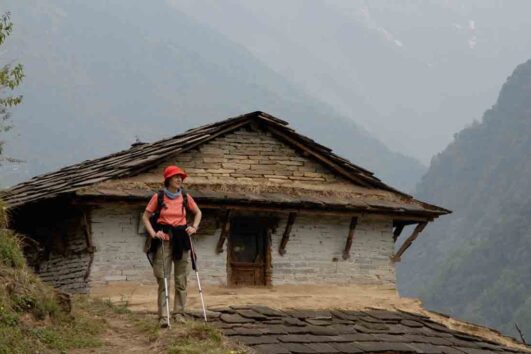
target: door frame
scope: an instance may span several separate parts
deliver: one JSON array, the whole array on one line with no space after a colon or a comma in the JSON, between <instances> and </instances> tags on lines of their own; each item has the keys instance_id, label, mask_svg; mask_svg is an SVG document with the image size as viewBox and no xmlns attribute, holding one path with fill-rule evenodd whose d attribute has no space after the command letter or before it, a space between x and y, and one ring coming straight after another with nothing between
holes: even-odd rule
<instances>
[{"instance_id":1,"label":"door frame","mask_svg":"<svg viewBox=\"0 0 531 354\"><path fill-rule=\"evenodd\" d=\"M228 286L235 287L253 286L256 287L267 287L272 285L272 259L271 255L272 243L271 236L278 221L277 218L273 218L259 215L242 215L240 214L231 216L229 232L227 238L227 282ZM265 236L263 253L264 261L262 270L264 274L264 284L256 285L236 285L234 281L232 265L233 261L233 254L231 242L232 242L232 233L234 222L240 218L246 218L255 219L256 223L265 229L264 238Z\"/></svg>"}]
</instances>

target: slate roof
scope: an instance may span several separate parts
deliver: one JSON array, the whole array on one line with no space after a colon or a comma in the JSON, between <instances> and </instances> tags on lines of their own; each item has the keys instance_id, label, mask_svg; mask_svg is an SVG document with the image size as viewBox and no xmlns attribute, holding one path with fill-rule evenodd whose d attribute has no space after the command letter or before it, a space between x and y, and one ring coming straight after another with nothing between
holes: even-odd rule
<instances>
[{"instance_id":1,"label":"slate roof","mask_svg":"<svg viewBox=\"0 0 531 354\"><path fill-rule=\"evenodd\" d=\"M231 339L251 347L259 353L278 354L301 353L439 353L458 354L469 353L473 354L486 353L530 353L531 349L516 349L476 336L453 330L422 315L407 312L372 309L360 311L330 310L295 310L281 311L262 306L234 306L234 307L209 311L209 321ZM513 339L502 337L508 340Z\"/></svg>"},{"instance_id":2,"label":"slate roof","mask_svg":"<svg viewBox=\"0 0 531 354\"><path fill-rule=\"evenodd\" d=\"M217 137L234 131L254 122L259 124L294 146L305 149L311 157L317 159L334 171L356 184L366 188L388 191L415 202L419 204L422 212L431 217L435 217L451 212L448 210L415 200L410 196L394 189L384 183L370 172L333 153L332 150L297 132L289 127L287 122L263 112L253 112L189 130L182 134L152 143L147 143L133 146L129 149L97 159L89 160L63 168L57 171L34 177L28 181L16 185L2 192L0 196L4 201L11 208L73 192L101 182L137 175L159 164L170 156L192 149ZM399 210L400 206L390 206L395 209Z\"/></svg>"}]
</instances>

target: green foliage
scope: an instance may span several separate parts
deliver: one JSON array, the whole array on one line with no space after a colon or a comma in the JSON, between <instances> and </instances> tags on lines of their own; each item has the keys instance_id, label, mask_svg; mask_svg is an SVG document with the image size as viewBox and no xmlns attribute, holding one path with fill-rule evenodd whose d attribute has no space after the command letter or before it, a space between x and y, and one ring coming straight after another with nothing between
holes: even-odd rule
<instances>
[{"instance_id":1,"label":"green foliage","mask_svg":"<svg viewBox=\"0 0 531 354\"><path fill-rule=\"evenodd\" d=\"M98 338L104 327L103 320L97 318L88 312L82 309L76 309L73 314L66 314L61 312L57 312L45 321L22 319L24 313L15 311L0 307L0 354L5 353L25 353L36 352L43 353L56 352L57 350L64 351L75 348L91 348L100 346L101 342Z\"/></svg>"},{"instance_id":2,"label":"green foliage","mask_svg":"<svg viewBox=\"0 0 531 354\"><path fill-rule=\"evenodd\" d=\"M0 353L10 353L49 352L53 350L59 350L63 351L74 348L95 347L101 345L98 337L104 328L102 319L95 316L82 304L74 307L73 313L67 313L60 307L53 288L45 284L41 280L25 267L17 269L0 264Z\"/></svg>"},{"instance_id":3,"label":"green foliage","mask_svg":"<svg viewBox=\"0 0 531 354\"><path fill-rule=\"evenodd\" d=\"M0 354L23 354L40 352L46 347L37 341L32 340L31 337L26 336L25 331L19 326L11 326L0 324Z\"/></svg>"},{"instance_id":4,"label":"green foliage","mask_svg":"<svg viewBox=\"0 0 531 354\"><path fill-rule=\"evenodd\" d=\"M51 349L57 349L62 351L74 348L89 348L101 346L101 343L96 335L102 332L85 321L81 320L71 320L66 326L64 322L60 325L33 328L29 330L30 335Z\"/></svg>"},{"instance_id":5,"label":"green foliage","mask_svg":"<svg viewBox=\"0 0 531 354\"><path fill-rule=\"evenodd\" d=\"M8 108L16 106L22 102L22 95L15 95L5 94L5 90L12 91L21 83L24 76L22 64L5 64L0 69L0 133L4 132L10 129L11 127L8 123L9 115ZM9 13L5 13L0 18L0 47L11 33L13 29L13 23L11 22ZM0 156L2 153L2 148L3 142L0 140Z\"/></svg>"}]
</instances>

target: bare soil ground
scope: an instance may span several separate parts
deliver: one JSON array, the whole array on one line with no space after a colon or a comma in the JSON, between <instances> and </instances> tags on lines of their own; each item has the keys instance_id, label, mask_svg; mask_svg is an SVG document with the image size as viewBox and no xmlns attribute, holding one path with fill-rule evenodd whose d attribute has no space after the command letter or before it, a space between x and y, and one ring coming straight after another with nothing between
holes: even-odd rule
<instances>
[{"instance_id":1,"label":"bare soil ground","mask_svg":"<svg viewBox=\"0 0 531 354\"><path fill-rule=\"evenodd\" d=\"M407 298L400 298L395 289L369 286L360 287L333 285L281 285L273 287L252 287L232 288L224 286L206 285L202 289L207 307L227 307L233 305L261 304L278 309L295 308L321 309L330 308L357 308L372 307L393 308L398 305L402 308L410 307L414 309L420 308L419 300ZM129 282L115 282L108 285L92 288L92 295L101 298L109 298L114 302L127 302L130 309L134 311L149 312L156 313L156 284L141 284ZM188 308L193 309L200 309L201 305L198 290L195 285L189 285L188 290Z\"/></svg>"}]
</instances>

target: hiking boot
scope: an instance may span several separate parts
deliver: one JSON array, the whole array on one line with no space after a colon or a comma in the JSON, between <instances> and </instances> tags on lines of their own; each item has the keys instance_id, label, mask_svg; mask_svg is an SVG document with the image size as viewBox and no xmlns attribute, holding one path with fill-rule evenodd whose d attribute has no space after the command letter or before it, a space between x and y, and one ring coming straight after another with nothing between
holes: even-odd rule
<instances>
[{"instance_id":1,"label":"hiking boot","mask_svg":"<svg viewBox=\"0 0 531 354\"><path fill-rule=\"evenodd\" d=\"M186 319L183 314L178 313L173 315L173 321L174 319L175 323L179 323L182 324L186 322Z\"/></svg>"},{"instance_id":2,"label":"hiking boot","mask_svg":"<svg viewBox=\"0 0 531 354\"><path fill-rule=\"evenodd\" d=\"M168 322L167 318L160 318L159 321L160 328L167 328L168 326Z\"/></svg>"}]
</instances>

